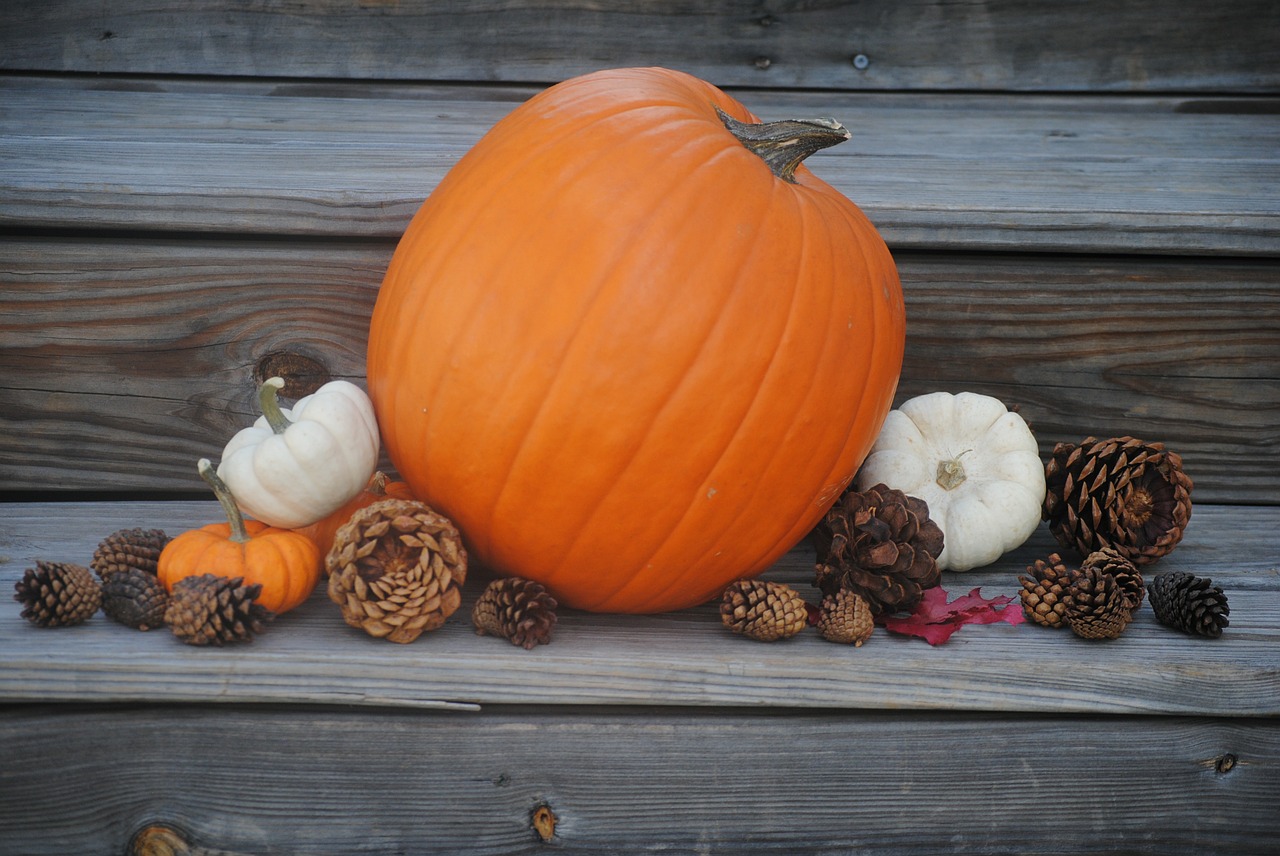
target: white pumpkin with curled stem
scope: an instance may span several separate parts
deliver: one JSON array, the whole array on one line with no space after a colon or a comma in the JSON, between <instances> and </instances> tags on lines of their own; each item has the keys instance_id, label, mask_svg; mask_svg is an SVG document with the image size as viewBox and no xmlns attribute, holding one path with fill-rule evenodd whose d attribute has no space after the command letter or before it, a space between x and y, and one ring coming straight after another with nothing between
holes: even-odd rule
<instances>
[{"instance_id":1,"label":"white pumpkin with curled stem","mask_svg":"<svg viewBox=\"0 0 1280 856\"><path fill-rule=\"evenodd\" d=\"M944 548L937 562L943 570L962 571L987 565L1024 543L1039 525L1046 488L1045 476L1035 437L1025 421L996 398L969 392L955 394L937 392L914 397L889 414L874 446L855 477L859 491L881 483L927 502L930 516L944 532Z\"/></svg>"},{"instance_id":2,"label":"white pumpkin with curled stem","mask_svg":"<svg viewBox=\"0 0 1280 856\"><path fill-rule=\"evenodd\" d=\"M376 469L381 437L370 399L362 389L347 381L332 381L297 401L291 409L281 408L277 396L285 381L275 376L263 382L258 393L263 415L251 426L240 430L225 446L217 473L229 487L243 511L269 525L290 530L310 525L336 511L364 488Z\"/></svg>"}]
</instances>

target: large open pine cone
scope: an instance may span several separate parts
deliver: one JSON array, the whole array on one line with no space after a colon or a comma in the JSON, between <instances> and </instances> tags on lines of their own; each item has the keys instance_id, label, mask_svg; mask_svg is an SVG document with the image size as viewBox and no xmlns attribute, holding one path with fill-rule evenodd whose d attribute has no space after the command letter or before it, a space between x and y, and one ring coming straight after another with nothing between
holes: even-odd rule
<instances>
[{"instance_id":1,"label":"large open pine cone","mask_svg":"<svg viewBox=\"0 0 1280 856\"><path fill-rule=\"evenodd\" d=\"M921 598L923 591L938 584L942 575L936 561L943 548L943 532L929 517L928 507L924 501L879 484L864 491L847 491L814 530L817 559L815 585L828 596L842 589L850 589L864 598L874 614L911 609Z\"/></svg>"},{"instance_id":2,"label":"large open pine cone","mask_svg":"<svg viewBox=\"0 0 1280 856\"><path fill-rule=\"evenodd\" d=\"M1136 565L1148 564L1168 554L1180 541L1190 517L1192 481L1183 471L1181 458L1158 443L1149 443L1129 437L1101 440L1090 436L1079 444L1057 443L1046 466L1047 491L1042 514L1059 544L1084 556L1110 546Z\"/></svg>"},{"instance_id":3,"label":"large open pine cone","mask_svg":"<svg viewBox=\"0 0 1280 856\"><path fill-rule=\"evenodd\" d=\"M461 603L461 588L467 573L467 556L458 531L452 522L420 501L393 498L376 502L356 512L338 531L326 560L329 598L340 606L345 622L376 637L399 643L410 643L424 632L440 627Z\"/></svg>"}]
</instances>

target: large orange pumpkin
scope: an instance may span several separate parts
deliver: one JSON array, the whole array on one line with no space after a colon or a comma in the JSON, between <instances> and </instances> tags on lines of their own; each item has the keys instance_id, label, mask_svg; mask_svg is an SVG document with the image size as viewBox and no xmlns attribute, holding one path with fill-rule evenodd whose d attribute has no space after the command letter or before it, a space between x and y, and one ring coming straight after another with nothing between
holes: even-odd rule
<instances>
[{"instance_id":1,"label":"large orange pumpkin","mask_svg":"<svg viewBox=\"0 0 1280 856\"><path fill-rule=\"evenodd\" d=\"M476 559L499 572L538 579L568 606L607 612L655 612L695 605L718 595L729 581L762 572L806 534L848 484L890 410L902 360L905 320L898 275L886 245L860 209L797 161L849 135L831 120L761 125L742 105L711 85L688 75L661 69L622 69L591 74L553 86L512 111L459 161L418 211L398 246L376 302L368 346L368 386L389 455L415 495L455 521Z\"/></svg>"}]
</instances>

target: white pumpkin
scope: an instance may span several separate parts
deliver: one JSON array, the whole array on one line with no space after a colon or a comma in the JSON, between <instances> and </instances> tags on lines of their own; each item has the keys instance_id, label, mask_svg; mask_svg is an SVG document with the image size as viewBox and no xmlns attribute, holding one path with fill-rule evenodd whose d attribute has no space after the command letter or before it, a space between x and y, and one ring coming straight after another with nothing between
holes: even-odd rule
<instances>
[{"instance_id":1,"label":"white pumpkin","mask_svg":"<svg viewBox=\"0 0 1280 856\"><path fill-rule=\"evenodd\" d=\"M989 564L1025 542L1039 525L1046 488L1045 476L1035 437L1025 421L996 398L969 392L955 394L937 392L911 398L889 414L874 446L856 476L856 488L861 491L880 483L926 501L930 516L944 532L944 548L937 562L943 570L963 571Z\"/></svg>"},{"instance_id":2,"label":"white pumpkin","mask_svg":"<svg viewBox=\"0 0 1280 856\"><path fill-rule=\"evenodd\" d=\"M276 394L285 382L280 378L270 378L260 386L259 398L263 413L252 426L240 430L226 445L217 472L243 511L270 526L292 529L308 526L330 515L363 490L376 469L380 443L379 429L370 399L362 389L347 381L332 381L297 401L292 409L280 408Z\"/></svg>"}]
</instances>

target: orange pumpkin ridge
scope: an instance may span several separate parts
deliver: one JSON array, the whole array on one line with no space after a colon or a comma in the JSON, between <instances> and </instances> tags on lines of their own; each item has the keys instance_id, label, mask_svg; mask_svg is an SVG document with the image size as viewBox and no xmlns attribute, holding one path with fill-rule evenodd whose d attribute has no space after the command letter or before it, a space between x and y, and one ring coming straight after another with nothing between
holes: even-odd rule
<instances>
[{"instance_id":1,"label":"orange pumpkin ridge","mask_svg":"<svg viewBox=\"0 0 1280 856\"><path fill-rule=\"evenodd\" d=\"M368 346L368 386L390 458L415 495L454 521L480 564L540 581L566 606L613 612L653 612L692 606L717 595L729 581L766 570L820 519L866 455L892 403L902 359L906 318L892 256L862 211L801 164L749 149L763 145L808 152L848 135L832 120L761 124L729 95L691 76L661 69L622 69L586 75L550 88L516 108L466 154L424 203L397 246L373 311ZM718 111L750 126L736 133Z\"/></svg>"}]
</instances>

